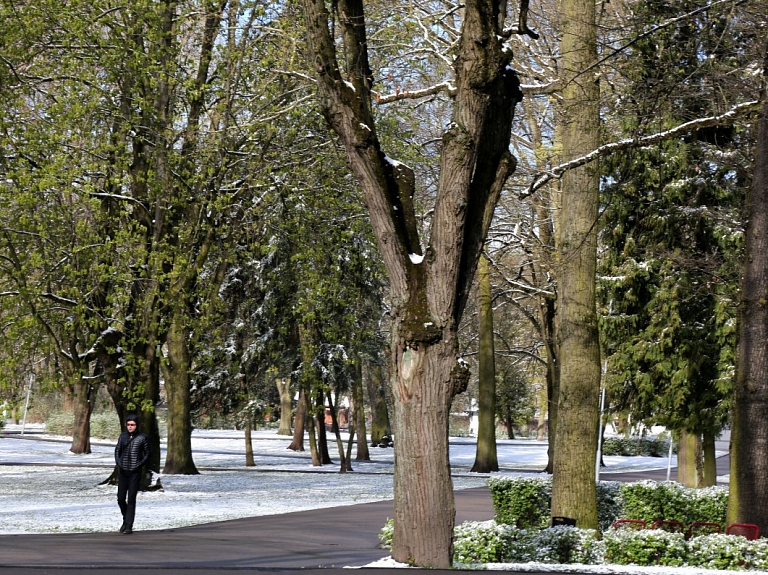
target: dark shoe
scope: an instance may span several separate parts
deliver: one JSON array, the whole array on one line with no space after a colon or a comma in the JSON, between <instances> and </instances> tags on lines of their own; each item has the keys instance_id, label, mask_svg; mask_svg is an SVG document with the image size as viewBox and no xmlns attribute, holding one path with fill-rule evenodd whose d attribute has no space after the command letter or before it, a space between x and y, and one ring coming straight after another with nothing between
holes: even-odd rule
<instances>
[{"instance_id":1,"label":"dark shoe","mask_svg":"<svg viewBox=\"0 0 768 575\"><path fill-rule=\"evenodd\" d=\"M126 528L125 524L122 524L120 528L119 527L119 532L122 533L124 532Z\"/></svg>"},{"instance_id":2,"label":"dark shoe","mask_svg":"<svg viewBox=\"0 0 768 575\"><path fill-rule=\"evenodd\" d=\"M124 534L128 535L133 533L132 529L133 528L127 527L121 532Z\"/></svg>"}]
</instances>

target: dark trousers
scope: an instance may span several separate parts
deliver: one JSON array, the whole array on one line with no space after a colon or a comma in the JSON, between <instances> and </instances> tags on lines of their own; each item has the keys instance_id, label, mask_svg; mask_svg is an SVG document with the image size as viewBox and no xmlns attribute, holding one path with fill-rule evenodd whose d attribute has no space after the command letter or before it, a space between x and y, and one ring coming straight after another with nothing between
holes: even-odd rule
<instances>
[{"instance_id":1,"label":"dark trousers","mask_svg":"<svg viewBox=\"0 0 768 575\"><path fill-rule=\"evenodd\" d=\"M140 483L141 475L141 467L133 472L128 472L118 469L118 485L117 498L120 509L123 516L123 526L132 529L135 515L136 498Z\"/></svg>"}]
</instances>

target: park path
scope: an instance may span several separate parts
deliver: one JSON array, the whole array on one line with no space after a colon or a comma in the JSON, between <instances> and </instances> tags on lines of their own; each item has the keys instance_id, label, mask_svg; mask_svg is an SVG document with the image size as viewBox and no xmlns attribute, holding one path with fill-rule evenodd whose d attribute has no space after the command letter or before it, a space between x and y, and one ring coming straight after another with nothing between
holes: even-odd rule
<instances>
[{"instance_id":1,"label":"park path","mask_svg":"<svg viewBox=\"0 0 768 575\"><path fill-rule=\"evenodd\" d=\"M343 568L364 566L389 556L389 552L379 547L378 534L386 519L393 515L393 501L379 502L269 516L247 518L174 529L138 532L130 536L112 533L0 535L0 574L40 575L67 572L106 575L129 569L148 575L235 575L274 573L290 575L323 569L322 575L349 575ZM489 490L484 487L456 491L456 522L489 520L494 516ZM602 480L634 481L640 479L666 480L666 469L639 472L602 474ZM718 459L718 475L727 474L728 456ZM401 569L377 568L376 575L403 574ZM460 574L461 570L431 570L430 575Z\"/></svg>"}]
</instances>

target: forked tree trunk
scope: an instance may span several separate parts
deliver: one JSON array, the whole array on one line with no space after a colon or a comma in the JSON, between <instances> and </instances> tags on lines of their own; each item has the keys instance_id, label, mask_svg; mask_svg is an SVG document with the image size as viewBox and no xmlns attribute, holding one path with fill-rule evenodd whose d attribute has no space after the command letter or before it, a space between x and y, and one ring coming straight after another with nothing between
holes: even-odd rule
<instances>
[{"instance_id":1,"label":"forked tree trunk","mask_svg":"<svg viewBox=\"0 0 768 575\"><path fill-rule=\"evenodd\" d=\"M746 231L746 251L742 269L739 308L739 324L734 392L730 486L728 521L758 524L761 533L768 533L768 408L768 304L768 194L768 98L765 85L768 80L768 36L763 48L763 86L760 94L761 110L757 120L757 139L752 186L745 203Z\"/></svg>"},{"instance_id":2,"label":"forked tree trunk","mask_svg":"<svg viewBox=\"0 0 768 575\"><path fill-rule=\"evenodd\" d=\"M562 181L561 217L558 223L558 304L556 321L557 355L559 362L559 390L555 434L551 514L575 519L577 527L593 529L598 528L595 462L597 443L601 370L595 293L597 236L599 209L599 176L597 162L564 173ZM565 75L558 120L562 143L562 155L565 162L581 157L598 148L600 143L599 88L594 74L579 74L597 62L597 32L594 0L563 0L561 4L562 38L560 52L563 56L559 64Z\"/></svg>"},{"instance_id":3,"label":"forked tree trunk","mask_svg":"<svg viewBox=\"0 0 768 575\"><path fill-rule=\"evenodd\" d=\"M496 419L496 380L495 369L493 319L490 274L487 257L482 255L478 265L479 315L478 374L479 382L478 413L479 411L478 432L475 460L471 472L487 473L499 470L496 445L495 425ZM508 433L512 432L509 421L508 423Z\"/></svg>"},{"instance_id":4,"label":"forked tree trunk","mask_svg":"<svg viewBox=\"0 0 768 575\"><path fill-rule=\"evenodd\" d=\"M168 404L168 425L166 458L163 474L199 474L193 459L191 444L192 426L190 408L190 381L189 376L190 362L188 348L188 329L183 326L181 312L177 311L171 321L166 338L167 357L163 367Z\"/></svg>"},{"instance_id":5,"label":"forked tree trunk","mask_svg":"<svg viewBox=\"0 0 768 575\"><path fill-rule=\"evenodd\" d=\"M476 266L501 190L516 165L509 148L514 107L522 98L518 77L510 65L511 53L503 49L503 30L506 2L499 0L467 0L464 5L462 31L454 52L453 116L442 140L439 177L429 240L422 241L412 199L416 191L414 170L389 158L380 143L372 107L372 81L362 0L340 0L332 4L337 13L330 15L325 0L304 0L310 62L317 75L318 100L322 113L345 147L349 167L359 181L389 277L392 306L391 374L394 403L395 453L393 559L422 567L446 568L452 565L454 503L448 456L449 405L456 392L466 386L469 370L458 361L457 329L463 314ZM347 69L341 70L330 22L337 26Z\"/></svg>"}]
</instances>

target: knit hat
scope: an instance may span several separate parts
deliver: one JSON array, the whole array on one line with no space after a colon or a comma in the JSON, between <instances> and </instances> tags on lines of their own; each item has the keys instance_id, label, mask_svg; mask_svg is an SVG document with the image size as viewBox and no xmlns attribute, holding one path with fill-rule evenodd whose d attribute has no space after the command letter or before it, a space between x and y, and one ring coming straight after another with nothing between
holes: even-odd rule
<instances>
[{"instance_id":1,"label":"knit hat","mask_svg":"<svg viewBox=\"0 0 768 575\"><path fill-rule=\"evenodd\" d=\"M129 414L125 416L125 422L133 421L134 422L138 425L138 419L137 415L133 414Z\"/></svg>"}]
</instances>

